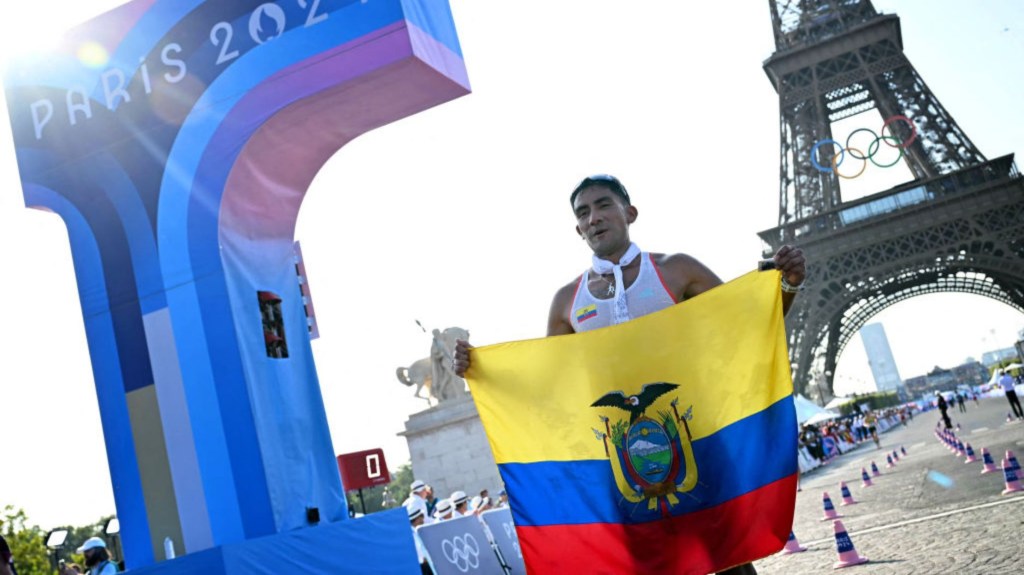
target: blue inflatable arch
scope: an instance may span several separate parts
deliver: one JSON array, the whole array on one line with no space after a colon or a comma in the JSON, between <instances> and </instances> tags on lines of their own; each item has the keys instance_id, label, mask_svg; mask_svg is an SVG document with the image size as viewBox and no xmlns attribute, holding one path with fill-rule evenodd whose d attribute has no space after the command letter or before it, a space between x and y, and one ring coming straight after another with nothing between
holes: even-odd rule
<instances>
[{"instance_id":1,"label":"blue inflatable arch","mask_svg":"<svg viewBox=\"0 0 1024 575\"><path fill-rule=\"evenodd\" d=\"M294 225L304 194L323 163L347 142L365 132L468 93L469 85L447 0L135 0L68 33L59 50L18 62L8 71L6 90L26 204L58 214L68 227L126 557L130 566L140 567L164 560L167 537L181 556L214 550L320 523L311 533L345 521L348 513L323 408L294 261ZM411 544L407 520L397 515L366 523L381 537ZM365 554L382 552L364 544Z\"/></svg>"}]
</instances>

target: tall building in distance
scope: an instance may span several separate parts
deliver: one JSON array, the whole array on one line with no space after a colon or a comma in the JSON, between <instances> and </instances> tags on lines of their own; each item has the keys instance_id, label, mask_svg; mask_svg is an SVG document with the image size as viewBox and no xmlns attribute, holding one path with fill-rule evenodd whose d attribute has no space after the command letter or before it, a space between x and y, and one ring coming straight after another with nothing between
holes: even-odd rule
<instances>
[{"instance_id":1,"label":"tall building in distance","mask_svg":"<svg viewBox=\"0 0 1024 575\"><path fill-rule=\"evenodd\" d=\"M864 325L860 332L876 387L880 391L899 391L902 385L902 381L895 362L885 332L884 327L880 322Z\"/></svg>"}]
</instances>

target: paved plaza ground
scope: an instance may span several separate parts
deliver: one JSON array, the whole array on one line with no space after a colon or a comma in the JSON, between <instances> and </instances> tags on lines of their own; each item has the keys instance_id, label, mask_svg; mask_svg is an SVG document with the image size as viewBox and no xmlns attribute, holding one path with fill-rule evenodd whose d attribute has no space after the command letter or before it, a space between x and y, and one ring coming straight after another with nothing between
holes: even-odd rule
<instances>
[{"instance_id":1,"label":"paved plaza ground","mask_svg":"<svg viewBox=\"0 0 1024 575\"><path fill-rule=\"evenodd\" d=\"M1003 472L981 475L980 449L987 447L998 466L1007 448L1014 451L1019 460L1024 460L1024 423L1005 423L1009 405L1003 396L966 403L967 413L960 413L954 404L950 412L951 419L962 426L958 436L978 453L979 462L964 465L964 458L954 456L932 435L939 417L938 410L916 415L913 421L882 435L881 451L870 442L803 476L797 499L793 531L807 552L773 556L754 563L761 575L832 572L837 556L831 521L823 521L822 494L827 490L859 554L870 559L870 563L846 568L844 572L863 574L1024 574L1024 492L1006 496L1000 494L1004 486ZM870 461L875 461L883 475L873 479L874 487L861 486L861 466L870 469ZM885 469L885 454L905 446L909 455L900 459L895 469ZM845 480L858 504L841 507L839 482Z\"/></svg>"}]
</instances>

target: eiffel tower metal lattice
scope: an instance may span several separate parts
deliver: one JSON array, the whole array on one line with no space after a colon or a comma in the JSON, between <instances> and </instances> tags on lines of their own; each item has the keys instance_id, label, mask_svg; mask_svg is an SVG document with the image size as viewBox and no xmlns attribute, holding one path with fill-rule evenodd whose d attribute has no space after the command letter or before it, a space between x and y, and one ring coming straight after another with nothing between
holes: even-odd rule
<instances>
[{"instance_id":1,"label":"eiffel tower metal lattice","mask_svg":"<svg viewBox=\"0 0 1024 575\"><path fill-rule=\"evenodd\" d=\"M1014 164L1012 154L987 161L939 102L904 54L899 17L878 13L869 0L769 0L777 50L763 65L780 98L781 153L779 226L759 234L768 245L766 256L785 243L801 246L810 264L805 289L787 317L787 332L797 391L805 392L815 373L825 374L830 392L837 359L852 336L875 314L896 303L925 293L956 292L987 296L1024 312L1024 181ZM830 168L841 144L818 144L831 139L833 122L876 108L883 118L903 117L887 123L884 143L904 148L903 158L914 179L906 184L849 202L842 201L837 170Z\"/></svg>"}]
</instances>

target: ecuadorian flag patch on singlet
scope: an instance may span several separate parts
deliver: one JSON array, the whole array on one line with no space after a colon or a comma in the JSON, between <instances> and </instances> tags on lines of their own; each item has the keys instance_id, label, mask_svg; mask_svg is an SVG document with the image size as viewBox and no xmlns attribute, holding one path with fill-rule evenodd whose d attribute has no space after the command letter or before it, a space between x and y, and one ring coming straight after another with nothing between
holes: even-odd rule
<instances>
[{"instance_id":1,"label":"ecuadorian flag patch on singlet","mask_svg":"<svg viewBox=\"0 0 1024 575\"><path fill-rule=\"evenodd\" d=\"M581 323L587 320L597 316L597 308L596 304L592 304L578 309L575 312L575 316L578 323Z\"/></svg>"}]
</instances>

